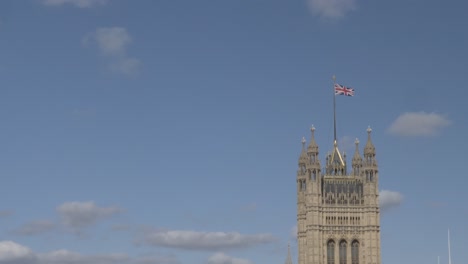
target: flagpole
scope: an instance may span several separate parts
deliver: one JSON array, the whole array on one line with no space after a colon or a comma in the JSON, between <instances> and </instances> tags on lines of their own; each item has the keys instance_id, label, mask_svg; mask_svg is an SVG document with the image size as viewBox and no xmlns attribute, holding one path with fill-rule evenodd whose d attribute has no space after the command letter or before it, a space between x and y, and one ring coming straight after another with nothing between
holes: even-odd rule
<instances>
[{"instance_id":1,"label":"flagpole","mask_svg":"<svg viewBox=\"0 0 468 264\"><path fill-rule=\"evenodd\" d=\"M336 97L335 92L336 76L334 75L332 76L333 82L333 105L334 123L334 144L338 143L337 142L336 129Z\"/></svg>"},{"instance_id":2,"label":"flagpole","mask_svg":"<svg viewBox=\"0 0 468 264\"><path fill-rule=\"evenodd\" d=\"M449 256L448 264L451 264L451 258L450 243L450 232L448 229L448 258Z\"/></svg>"}]
</instances>

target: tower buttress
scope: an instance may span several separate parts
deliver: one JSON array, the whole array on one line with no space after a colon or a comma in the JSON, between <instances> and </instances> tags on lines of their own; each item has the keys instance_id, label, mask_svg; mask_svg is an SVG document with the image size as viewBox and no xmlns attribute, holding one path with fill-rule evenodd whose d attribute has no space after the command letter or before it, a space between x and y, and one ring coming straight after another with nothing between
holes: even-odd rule
<instances>
[{"instance_id":1,"label":"tower buttress","mask_svg":"<svg viewBox=\"0 0 468 264\"><path fill-rule=\"evenodd\" d=\"M320 194L321 192L320 184L321 180L321 167L318 155L319 155L319 148L315 140L315 127L312 125L310 129L311 133L311 139L307 151L308 161L307 166L308 182L310 187L309 194ZM313 203L317 203L319 198L313 196Z\"/></svg>"},{"instance_id":2,"label":"tower buttress","mask_svg":"<svg viewBox=\"0 0 468 264\"><path fill-rule=\"evenodd\" d=\"M296 179L297 183L297 234L298 246L301 248L306 245L306 207L307 209L306 203L307 181L307 165L309 161L305 147L306 141L304 137L302 139L302 150L299 158L297 175ZM304 264L305 254L300 252L298 253L299 264Z\"/></svg>"}]
</instances>

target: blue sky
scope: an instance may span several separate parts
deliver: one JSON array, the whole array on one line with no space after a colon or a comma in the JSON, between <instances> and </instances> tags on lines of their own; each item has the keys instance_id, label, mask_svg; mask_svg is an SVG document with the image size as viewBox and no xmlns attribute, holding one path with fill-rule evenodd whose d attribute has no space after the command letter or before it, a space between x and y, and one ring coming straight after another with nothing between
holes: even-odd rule
<instances>
[{"instance_id":1,"label":"blue sky","mask_svg":"<svg viewBox=\"0 0 468 264\"><path fill-rule=\"evenodd\" d=\"M285 262L288 241L295 259L297 246L293 236L296 219L296 171L302 136L310 137L309 126L315 124L321 159L331 149L333 136L332 75L337 75L337 82L355 88L355 97L337 97L337 125L340 148L352 154L354 138L366 141L366 129L370 125L379 163L382 212L382 263L436 263L438 255L442 264L447 263L447 228L451 229L452 263L462 263L468 256L463 247L468 242L465 155L468 145L462 136L468 133L467 110L463 84L468 81L468 22L466 1L402 0L386 1L372 0L239 0L235 1L181 0L141 1L99 0L9 0L0 2L0 172L2 183L0 190L0 263L61 263L252 264Z\"/></svg>"}]
</instances>

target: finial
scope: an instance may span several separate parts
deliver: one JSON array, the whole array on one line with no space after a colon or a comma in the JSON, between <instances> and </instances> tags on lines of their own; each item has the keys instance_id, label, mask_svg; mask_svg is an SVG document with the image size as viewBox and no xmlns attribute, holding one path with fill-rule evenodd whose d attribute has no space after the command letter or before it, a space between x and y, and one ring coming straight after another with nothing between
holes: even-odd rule
<instances>
[{"instance_id":1,"label":"finial","mask_svg":"<svg viewBox=\"0 0 468 264\"><path fill-rule=\"evenodd\" d=\"M358 146L360 142L359 141L357 137L355 140L355 145Z\"/></svg>"},{"instance_id":2,"label":"finial","mask_svg":"<svg viewBox=\"0 0 468 264\"><path fill-rule=\"evenodd\" d=\"M303 146L304 149L305 147L306 141L305 137L302 137L302 141L301 142Z\"/></svg>"},{"instance_id":3,"label":"finial","mask_svg":"<svg viewBox=\"0 0 468 264\"><path fill-rule=\"evenodd\" d=\"M315 130L315 128L313 124L312 124L310 129L313 134Z\"/></svg>"},{"instance_id":4,"label":"finial","mask_svg":"<svg viewBox=\"0 0 468 264\"><path fill-rule=\"evenodd\" d=\"M334 147L337 147L337 142L338 141L334 140Z\"/></svg>"},{"instance_id":5,"label":"finial","mask_svg":"<svg viewBox=\"0 0 468 264\"><path fill-rule=\"evenodd\" d=\"M369 125L367 129L368 134L370 134L372 131L371 127Z\"/></svg>"}]
</instances>

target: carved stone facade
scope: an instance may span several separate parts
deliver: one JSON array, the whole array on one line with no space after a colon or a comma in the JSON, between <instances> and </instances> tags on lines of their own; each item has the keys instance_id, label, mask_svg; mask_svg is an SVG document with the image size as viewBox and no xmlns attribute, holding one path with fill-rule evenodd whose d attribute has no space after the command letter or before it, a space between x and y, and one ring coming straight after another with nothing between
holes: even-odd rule
<instances>
[{"instance_id":1,"label":"carved stone facade","mask_svg":"<svg viewBox=\"0 0 468 264\"><path fill-rule=\"evenodd\" d=\"M311 141L307 148L303 138L303 148L298 163L299 167L297 173L297 217L298 239L298 264L381 264L380 243L380 217L378 197L378 184L379 178L377 162L375 158L375 148L371 140L371 129L368 127L368 139L364 149L364 154L361 158L358 147L359 143L356 139L356 148L352 161L352 167L349 174L347 170L346 155L338 150L337 142L335 140L333 150L326 157L326 162L323 171L319 160L319 150L314 137L315 128L311 127L312 134Z\"/></svg>"}]
</instances>

